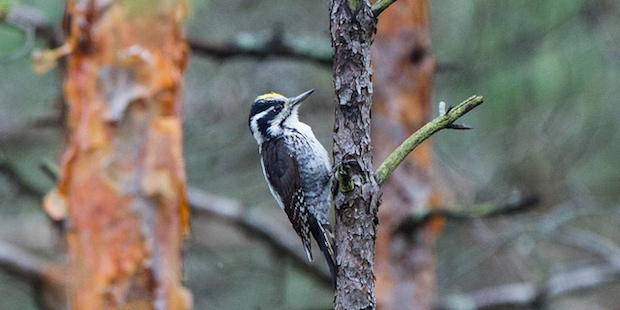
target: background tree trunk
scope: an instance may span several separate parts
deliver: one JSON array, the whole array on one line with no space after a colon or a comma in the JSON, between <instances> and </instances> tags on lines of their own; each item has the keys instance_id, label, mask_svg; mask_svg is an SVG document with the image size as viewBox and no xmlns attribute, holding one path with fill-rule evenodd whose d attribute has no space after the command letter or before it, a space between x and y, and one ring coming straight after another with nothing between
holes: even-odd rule
<instances>
[{"instance_id":1,"label":"background tree trunk","mask_svg":"<svg viewBox=\"0 0 620 310\"><path fill-rule=\"evenodd\" d=\"M370 114L372 87L370 76L370 50L375 30L375 21L368 1L331 0L330 5L330 13L332 41L334 52L334 80L336 93L334 135L334 161L339 170L339 183L334 194L334 202L336 210L335 234L337 249L336 257L339 268L335 305L336 309L375 309L374 278L374 251L378 188L373 176L370 131Z\"/></svg>"},{"instance_id":2,"label":"background tree trunk","mask_svg":"<svg viewBox=\"0 0 620 310\"><path fill-rule=\"evenodd\" d=\"M430 52L429 11L427 0L399 0L380 15L378 31L372 49L374 95L372 138L375 155L375 163L380 163L404 140L428 121L432 112L431 100L433 76L435 61ZM432 162L431 143L425 142L413 151L382 186L382 200L377 231L376 252L377 304L382 309L429 309L435 295L435 241L441 231L443 220L432 220L413 231L394 233L402 221L414 211L434 206L439 203L440 195L431 188L430 173Z\"/></svg>"},{"instance_id":3,"label":"background tree trunk","mask_svg":"<svg viewBox=\"0 0 620 310\"><path fill-rule=\"evenodd\" d=\"M70 303L73 309L191 309L191 293L181 285L183 235L187 233L189 216L185 195L186 181L182 150L181 114L183 73L186 66L188 51L184 38L187 1L107 1L80 0L66 2L67 43L71 46L64 92L69 107L68 122L71 133L62 161L59 184L46 198L44 205L49 214L57 218L66 217L67 238L71 271Z\"/></svg>"}]
</instances>

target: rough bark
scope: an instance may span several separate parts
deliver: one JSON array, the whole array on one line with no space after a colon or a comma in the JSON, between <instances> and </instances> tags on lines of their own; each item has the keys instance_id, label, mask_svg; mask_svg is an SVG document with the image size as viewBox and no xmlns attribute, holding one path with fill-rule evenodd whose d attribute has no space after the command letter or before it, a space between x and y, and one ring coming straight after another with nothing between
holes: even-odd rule
<instances>
[{"instance_id":1,"label":"rough bark","mask_svg":"<svg viewBox=\"0 0 620 310\"><path fill-rule=\"evenodd\" d=\"M334 161L338 171L338 186L335 187L334 200L336 211L335 235L337 248L337 263L339 268L335 301L335 309L375 309L374 278L373 269L376 217L378 198L378 186L373 177L370 131L370 112L372 91L370 61L370 46L374 38L376 20L372 14L369 1L331 0L330 5L330 14L332 41L334 52L334 76L337 99L335 107L334 144Z\"/></svg>"},{"instance_id":2,"label":"rough bark","mask_svg":"<svg viewBox=\"0 0 620 310\"><path fill-rule=\"evenodd\" d=\"M432 111L431 100L433 75L435 63L430 51L429 13L427 0L399 0L381 14L376 38L372 48L374 95L372 138L377 163L381 162L404 140L428 121ZM443 221L435 218L412 231L395 234L396 229L410 214L439 204L440 195L432 189L430 175L432 156L430 143L424 143L413 151L382 186L383 198L377 233L376 251L377 303L381 309L430 309L435 293L435 241L441 230Z\"/></svg>"},{"instance_id":3,"label":"rough bark","mask_svg":"<svg viewBox=\"0 0 620 310\"><path fill-rule=\"evenodd\" d=\"M71 49L68 60L64 94L69 107L68 123L70 134L67 149L63 155L58 186L48 194L44 202L45 209L54 218L65 218L71 275L69 297L72 309L191 309L191 293L182 286L182 251L183 235L188 232L188 210L185 196L186 184L182 153L181 114L183 74L188 56L184 26L188 5L186 1L110 1L76 0L66 2L67 41Z\"/></svg>"}]
</instances>

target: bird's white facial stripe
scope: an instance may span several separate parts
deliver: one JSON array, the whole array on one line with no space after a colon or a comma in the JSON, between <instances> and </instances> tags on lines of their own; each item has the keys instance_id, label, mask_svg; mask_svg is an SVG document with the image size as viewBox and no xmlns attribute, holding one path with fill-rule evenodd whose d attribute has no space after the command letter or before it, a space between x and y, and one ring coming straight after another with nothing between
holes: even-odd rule
<instances>
[{"instance_id":1,"label":"bird's white facial stripe","mask_svg":"<svg viewBox=\"0 0 620 310\"><path fill-rule=\"evenodd\" d=\"M283 116L280 112L270 123L270 125L268 129L267 129L270 135L275 136L279 136L282 132L283 130L280 124L281 124L283 120Z\"/></svg>"},{"instance_id":2,"label":"bird's white facial stripe","mask_svg":"<svg viewBox=\"0 0 620 310\"><path fill-rule=\"evenodd\" d=\"M290 108L287 102L285 104L282 110L271 120L270 125L267 130L268 130L269 134L273 136L279 136L283 131L282 125L283 127L290 117L293 117L293 115L287 118L289 114L289 113L287 113ZM296 116L296 111L291 111L290 113L295 113Z\"/></svg>"},{"instance_id":3,"label":"bird's white facial stripe","mask_svg":"<svg viewBox=\"0 0 620 310\"><path fill-rule=\"evenodd\" d=\"M259 131L258 120L265 116L267 114L272 110L273 110L273 106L253 116L250 123L251 130L256 141L260 144L263 142L263 138L260 132Z\"/></svg>"},{"instance_id":4,"label":"bird's white facial stripe","mask_svg":"<svg viewBox=\"0 0 620 310\"><path fill-rule=\"evenodd\" d=\"M277 105L266 107L266 109L253 115L250 120L250 128L256 141L261 144L269 137L274 137L281 136L285 130L296 128L301 124L298 119L298 104L293 105L289 102L288 98L284 98L283 106ZM278 95L270 94L259 96L259 99L272 98L276 98ZM275 109L281 107L281 110Z\"/></svg>"}]
</instances>

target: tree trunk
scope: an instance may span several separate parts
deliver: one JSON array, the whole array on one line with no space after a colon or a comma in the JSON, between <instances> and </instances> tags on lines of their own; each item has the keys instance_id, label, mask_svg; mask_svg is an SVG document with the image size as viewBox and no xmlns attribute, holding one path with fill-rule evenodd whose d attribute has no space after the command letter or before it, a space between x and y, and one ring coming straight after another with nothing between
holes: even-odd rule
<instances>
[{"instance_id":1,"label":"tree trunk","mask_svg":"<svg viewBox=\"0 0 620 310\"><path fill-rule=\"evenodd\" d=\"M184 38L188 4L185 0L169 1L110 1L76 0L66 2L67 42L71 45L64 91L69 108L68 123L71 133L62 161L59 184L45 199L44 208L55 218L65 217L71 276L70 302L73 309L191 309L191 293L182 286L182 238L188 231L189 214L186 201L186 180L182 155L182 128L181 117L183 75L189 53Z\"/></svg>"},{"instance_id":2,"label":"tree trunk","mask_svg":"<svg viewBox=\"0 0 620 310\"><path fill-rule=\"evenodd\" d=\"M334 201L336 212L335 234L337 249L336 257L339 268L335 301L335 309L375 309L374 278L373 270L376 217L378 198L378 186L373 176L370 131L370 114L372 87L370 76L370 48L375 31L375 21L368 1L331 0L330 5L330 14L332 41L334 52L334 78L337 101L335 105L334 148L333 152L335 165L338 169L338 182L334 194Z\"/></svg>"},{"instance_id":3,"label":"tree trunk","mask_svg":"<svg viewBox=\"0 0 620 310\"><path fill-rule=\"evenodd\" d=\"M432 111L431 100L433 75L435 63L430 51L429 13L427 0L399 0L381 14L375 42L372 49L374 96L372 140L377 163L381 162L404 140L428 121ZM376 256L377 296L380 309L430 309L435 293L435 243L443 224L442 220L433 220L413 231L396 232L402 220L415 211L439 204L440 195L431 188L430 177L432 162L432 152L430 143L426 142L413 151L382 186L382 202L377 233Z\"/></svg>"}]
</instances>

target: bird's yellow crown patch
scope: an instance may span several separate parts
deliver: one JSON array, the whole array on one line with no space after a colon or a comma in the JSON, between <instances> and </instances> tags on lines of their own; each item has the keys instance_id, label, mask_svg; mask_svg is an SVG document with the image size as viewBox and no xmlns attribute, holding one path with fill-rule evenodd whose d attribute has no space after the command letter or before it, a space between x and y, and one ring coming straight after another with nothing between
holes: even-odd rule
<instances>
[{"instance_id":1,"label":"bird's yellow crown patch","mask_svg":"<svg viewBox=\"0 0 620 310\"><path fill-rule=\"evenodd\" d=\"M284 96L283 95L273 92L269 92L271 93L264 94L257 97L256 100L271 100L276 98L280 98Z\"/></svg>"}]
</instances>

